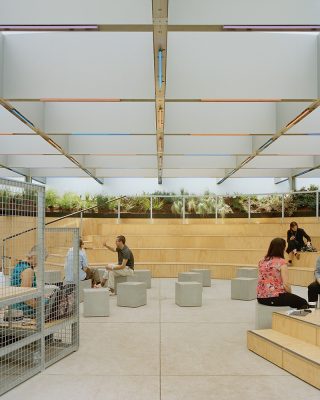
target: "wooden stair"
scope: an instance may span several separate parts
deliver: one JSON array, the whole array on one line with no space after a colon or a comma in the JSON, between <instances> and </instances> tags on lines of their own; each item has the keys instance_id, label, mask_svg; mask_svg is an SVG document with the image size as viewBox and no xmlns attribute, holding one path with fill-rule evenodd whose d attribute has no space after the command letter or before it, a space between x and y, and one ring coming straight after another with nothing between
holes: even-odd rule
<instances>
[{"instance_id":1,"label":"wooden stair","mask_svg":"<svg viewBox=\"0 0 320 400\"><path fill-rule=\"evenodd\" d=\"M306 316L295 316L274 312L272 319L272 329L256 330L247 331L247 345L248 349L275 364L285 370L319 389L320 389L320 310L313 310L312 313Z\"/></svg>"}]
</instances>

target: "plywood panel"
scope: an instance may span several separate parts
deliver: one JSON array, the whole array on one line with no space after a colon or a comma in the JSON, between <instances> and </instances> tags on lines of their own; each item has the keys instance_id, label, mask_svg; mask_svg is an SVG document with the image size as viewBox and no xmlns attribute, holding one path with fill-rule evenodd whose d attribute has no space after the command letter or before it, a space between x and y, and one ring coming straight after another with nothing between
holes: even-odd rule
<instances>
[{"instance_id":1,"label":"plywood panel","mask_svg":"<svg viewBox=\"0 0 320 400\"><path fill-rule=\"evenodd\" d=\"M317 343L317 326L309 323L307 319L305 321L296 319L289 316L284 315L277 313L273 313L272 322L272 329L282 333L314 345L318 344Z\"/></svg>"},{"instance_id":2,"label":"plywood panel","mask_svg":"<svg viewBox=\"0 0 320 400\"><path fill-rule=\"evenodd\" d=\"M282 351L281 347L273 344L254 334L249 331L247 334L247 345L248 349L254 352L264 358L270 361L280 367L282 367Z\"/></svg>"},{"instance_id":3,"label":"plywood panel","mask_svg":"<svg viewBox=\"0 0 320 400\"><path fill-rule=\"evenodd\" d=\"M320 364L316 364L311 362L309 362L305 359L298 356L290 352L283 350L283 368L292 374L296 376L310 384L320 389Z\"/></svg>"}]
</instances>

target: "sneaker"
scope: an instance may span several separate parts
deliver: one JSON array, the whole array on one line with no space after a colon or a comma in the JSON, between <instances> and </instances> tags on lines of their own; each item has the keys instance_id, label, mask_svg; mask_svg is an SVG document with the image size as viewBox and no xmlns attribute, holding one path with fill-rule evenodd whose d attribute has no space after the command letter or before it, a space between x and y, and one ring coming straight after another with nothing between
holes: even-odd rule
<instances>
[{"instance_id":1,"label":"sneaker","mask_svg":"<svg viewBox=\"0 0 320 400\"><path fill-rule=\"evenodd\" d=\"M107 288L108 292L109 292L109 296L115 296L115 292L113 291L109 288Z\"/></svg>"}]
</instances>

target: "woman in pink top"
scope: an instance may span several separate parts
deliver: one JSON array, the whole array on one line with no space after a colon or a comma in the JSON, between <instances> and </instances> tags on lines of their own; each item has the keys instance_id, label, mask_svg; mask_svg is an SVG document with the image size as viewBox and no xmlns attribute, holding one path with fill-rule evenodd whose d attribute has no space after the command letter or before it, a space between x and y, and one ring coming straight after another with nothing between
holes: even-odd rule
<instances>
[{"instance_id":1,"label":"woman in pink top","mask_svg":"<svg viewBox=\"0 0 320 400\"><path fill-rule=\"evenodd\" d=\"M288 281L288 274L287 263L284 258L284 254L286 243L284 239L280 238L276 238L271 241L266 257L259 262L258 269L259 267L257 290L257 301L262 304L270 306L288 306L299 309L310 308L306 300L296 295L291 293L291 286Z\"/></svg>"}]
</instances>

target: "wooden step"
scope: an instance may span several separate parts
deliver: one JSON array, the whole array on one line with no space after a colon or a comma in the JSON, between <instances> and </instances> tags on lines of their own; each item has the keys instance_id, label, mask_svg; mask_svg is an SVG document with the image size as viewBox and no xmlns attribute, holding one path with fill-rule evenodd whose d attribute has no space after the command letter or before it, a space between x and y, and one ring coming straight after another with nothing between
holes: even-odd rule
<instances>
[{"instance_id":1,"label":"wooden step","mask_svg":"<svg viewBox=\"0 0 320 400\"><path fill-rule=\"evenodd\" d=\"M304 252L300 253L300 259L298 260L294 257L292 266L293 265L295 267L301 267L315 269L317 259L320 257L320 251L316 252Z\"/></svg>"},{"instance_id":2,"label":"wooden step","mask_svg":"<svg viewBox=\"0 0 320 400\"><path fill-rule=\"evenodd\" d=\"M285 237L288 229L288 225L272 224L256 224L226 225L213 224L193 225L161 225L157 224L153 225L145 225L141 224L131 225L113 225L106 224L96 226L96 233L100 235L111 236L115 236L121 234L125 236L132 234L139 234L143 235L154 234L195 234L222 234L226 235L231 233L237 235L271 236L278 237ZM314 235L319 235L319 228L316 224L311 225L307 227L304 226L305 230L311 237ZM85 234L93 233L93 231L89 232Z\"/></svg>"},{"instance_id":3,"label":"wooden step","mask_svg":"<svg viewBox=\"0 0 320 400\"><path fill-rule=\"evenodd\" d=\"M309 268L297 267L288 267L288 275L290 284L298 286L302 286L307 287L309 284L313 282L315 278L314 275L314 270Z\"/></svg>"},{"instance_id":4,"label":"wooden step","mask_svg":"<svg viewBox=\"0 0 320 400\"><path fill-rule=\"evenodd\" d=\"M136 261L141 262L152 260L159 262L178 262L223 263L258 264L258 261L265 255L265 251L254 249L223 249L185 248L150 248L140 249L131 248ZM116 256L103 248L99 248L95 249L87 249L87 255L90 263L93 262L104 262L107 260L115 260Z\"/></svg>"},{"instance_id":5,"label":"wooden step","mask_svg":"<svg viewBox=\"0 0 320 400\"><path fill-rule=\"evenodd\" d=\"M222 235L213 234L201 235L185 235L169 234L165 235L126 235L126 241L129 247L155 247L155 243L159 247L167 248L174 247L182 247L195 248L199 247L210 248L255 248L264 250L266 252L269 245L274 236L262 236ZM89 235L84 237L85 248L99 247L107 241L110 245L114 245L115 237L110 235L106 236L100 235ZM318 242L320 243L320 237L316 238L313 238L313 243Z\"/></svg>"},{"instance_id":6,"label":"wooden step","mask_svg":"<svg viewBox=\"0 0 320 400\"><path fill-rule=\"evenodd\" d=\"M289 315L285 312L278 313L278 312L273 313L272 320L272 329L279 332L290 336L310 344L320 347L320 310L312 309L312 313L305 316L299 316Z\"/></svg>"},{"instance_id":7,"label":"wooden step","mask_svg":"<svg viewBox=\"0 0 320 400\"><path fill-rule=\"evenodd\" d=\"M320 347L307 343L298 339L271 329L266 330L258 330L248 331L247 336L247 345L248 349L273 363L308 383L320 389Z\"/></svg>"}]
</instances>

